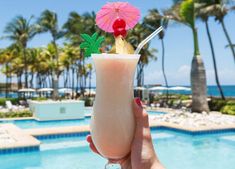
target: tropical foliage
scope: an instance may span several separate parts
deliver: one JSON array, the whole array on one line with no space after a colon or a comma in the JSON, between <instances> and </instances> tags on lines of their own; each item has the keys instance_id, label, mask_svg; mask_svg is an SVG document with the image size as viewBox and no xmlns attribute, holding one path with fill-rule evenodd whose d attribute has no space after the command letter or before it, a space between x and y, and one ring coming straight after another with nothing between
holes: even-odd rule
<instances>
[{"instance_id":1,"label":"tropical foliage","mask_svg":"<svg viewBox=\"0 0 235 169\"><path fill-rule=\"evenodd\" d=\"M88 58L92 53L106 52L109 51L114 43L114 39L112 35L99 30L95 23L95 12L80 14L74 11L70 13L66 22L60 26L57 14L49 10L44 10L38 18L34 17L26 18L22 16L17 16L6 25L2 40L7 39L11 41L10 46L0 50L0 63L2 70L6 77L5 88L6 97L8 96L13 78L17 78L17 85L18 89L25 87L28 88L38 88L47 87L54 88L53 98L58 100L58 95L59 79L63 78L63 87L76 89L76 93L84 94L85 89L88 85L91 89L91 81L93 68ZM208 37L215 74L215 79L222 99L225 99L220 83L218 73L219 69L216 63L216 52L214 48L212 37L210 30L209 20L213 19L220 24L228 43L227 47L231 50L231 56L235 59L235 49L225 23L226 15L235 8L230 6L231 1L219 0L173 0L173 5L168 9L162 10L152 9L136 27L128 32L127 40L136 48L140 42L148 36L152 32L160 26L166 28L158 35L162 46L162 69L165 85L168 86L168 82L165 65L165 47L164 40L166 29L171 25L172 21L183 24L191 29L193 37L192 41L194 45L194 53L192 58L191 75L192 97L193 103L192 110L197 112L208 111L206 96L206 74L204 64L199 49L198 32L196 22L198 18L204 23ZM144 86L144 71L149 62L156 59L156 49L152 48L152 45L148 44L141 50L141 57L138 63L136 80L138 86ZM39 34L48 33L51 37L51 42L42 47L29 47L29 42ZM77 97L73 94L73 98Z\"/></svg>"}]
</instances>

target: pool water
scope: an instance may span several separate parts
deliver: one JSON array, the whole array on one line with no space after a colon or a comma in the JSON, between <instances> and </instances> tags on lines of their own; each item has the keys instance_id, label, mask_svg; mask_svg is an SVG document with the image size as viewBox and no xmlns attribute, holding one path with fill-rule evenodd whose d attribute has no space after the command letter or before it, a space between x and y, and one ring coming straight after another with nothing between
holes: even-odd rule
<instances>
[{"instance_id":1,"label":"pool water","mask_svg":"<svg viewBox=\"0 0 235 169\"><path fill-rule=\"evenodd\" d=\"M90 121L90 116L87 116L87 117L83 119L69 120L62 120L44 121L30 120L14 120L4 121L0 121L0 125L2 123L12 123L19 127L23 129L36 128L40 128L57 127L70 126L74 126L89 125ZM148 111L149 115L154 115L165 114L162 112L152 111ZM87 114L89 114L88 112Z\"/></svg>"},{"instance_id":2,"label":"pool water","mask_svg":"<svg viewBox=\"0 0 235 169\"><path fill-rule=\"evenodd\" d=\"M83 119L69 120L62 120L44 121L30 120L18 120L6 121L2 122L3 123L10 123L14 124L19 127L23 129L36 128L43 128L56 127L73 126L89 125L90 119L90 117L87 117ZM0 123L1 125L1 122Z\"/></svg>"},{"instance_id":3,"label":"pool water","mask_svg":"<svg viewBox=\"0 0 235 169\"><path fill-rule=\"evenodd\" d=\"M151 110L146 111L148 112L148 115L159 115L166 114L166 112L162 112Z\"/></svg>"},{"instance_id":4,"label":"pool water","mask_svg":"<svg viewBox=\"0 0 235 169\"><path fill-rule=\"evenodd\" d=\"M220 134L192 136L171 131L158 129L152 132L154 143L154 147L159 157L160 161L164 164L167 169L234 169L235 149L235 132ZM84 137L72 137L68 138L64 138L47 140L42 140L41 151L39 152L34 152L19 154L1 155L0 162L1 169L81 169L104 168L106 160L95 154L90 151Z\"/></svg>"}]
</instances>

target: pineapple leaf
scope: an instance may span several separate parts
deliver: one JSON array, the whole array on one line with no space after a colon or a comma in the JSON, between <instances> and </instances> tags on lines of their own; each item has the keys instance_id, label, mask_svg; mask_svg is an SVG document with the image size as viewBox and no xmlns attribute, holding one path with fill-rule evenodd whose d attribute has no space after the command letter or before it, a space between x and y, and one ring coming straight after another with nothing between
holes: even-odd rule
<instances>
[{"instance_id":1,"label":"pineapple leaf","mask_svg":"<svg viewBox=\"0 0 235 169\"><path fill-rule=\"evenodd\" d=\"M87 34L81 34L81 36L83 40L89 42L87 43L92 43L92 38Z\"/></svg>"},{"instance_id":2,"label":"pineapple leaf","mask_svg":"<svg viewBox=\"0 0 235 169\"><path fill-rule=\"evenodd\" d=\"M99 38L97 33L95 33L91 36L87 34L81 34L81 37L84 41L80 44L80 48L84 50L84 53L85 57L90 57L92 53L100 53L100 51L99 50L101 45L104 40L104 38L105 37L101 36Z\"/></svg>"}]
</instances>

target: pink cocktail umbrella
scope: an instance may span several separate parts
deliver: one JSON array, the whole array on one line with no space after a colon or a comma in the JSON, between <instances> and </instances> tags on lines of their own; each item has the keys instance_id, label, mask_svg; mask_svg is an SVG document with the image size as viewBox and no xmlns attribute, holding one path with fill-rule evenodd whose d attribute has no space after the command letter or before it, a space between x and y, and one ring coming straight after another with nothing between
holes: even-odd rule
<instances>
[{"instance_id":1,"label":"pink cocktail umbrella","mask_svg":"<svg viewBox=\"0 0 235 169\"><path fill-rule=\"evenodd\" d=\"M137 23L140 18L140 13L138 9L131 5L127 2L115 2L113 3L108 3L102 7L100 11L97 13L96 18L96 23L100 28L106 32L114 32L113 28L112 27L113 24L116 19L119 18L123 19L126 23L126 30L133 28Z\"/></svg>"}]
</instances>

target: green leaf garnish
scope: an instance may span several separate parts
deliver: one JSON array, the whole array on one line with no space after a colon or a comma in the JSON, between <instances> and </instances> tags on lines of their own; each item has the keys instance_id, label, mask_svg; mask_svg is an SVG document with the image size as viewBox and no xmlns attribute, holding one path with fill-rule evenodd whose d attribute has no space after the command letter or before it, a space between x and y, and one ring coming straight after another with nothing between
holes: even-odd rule
<instances>
[{"instance_id":1,"label":"green leaf garnish","mask_svg":"<svg viewBox=\"0 0 235 169\"><path fill-rule=\"evenodd\" d=\"M87 34L81 34L81 39L82 37L83 41L80 45L80 48L85 50L85 57L90 57L92 53L100 53L100 49L99 51L101 45L104 40L104 38L105 37L101 36L99 38L97 33L95 33L91 36Z\"/></svg>"}]
</instances>

